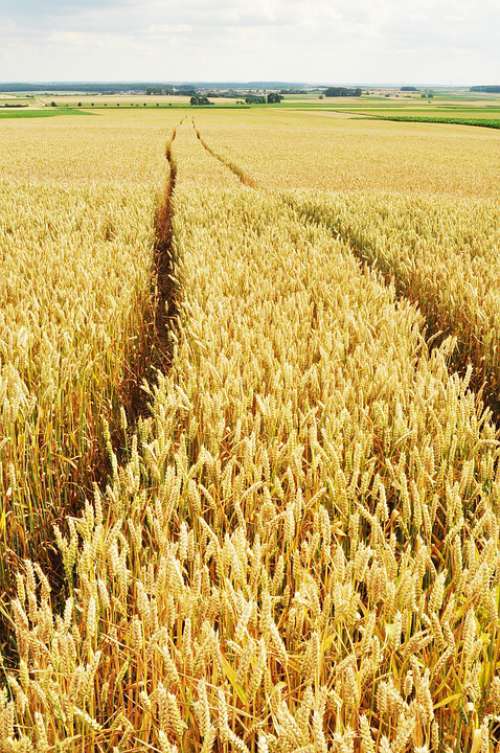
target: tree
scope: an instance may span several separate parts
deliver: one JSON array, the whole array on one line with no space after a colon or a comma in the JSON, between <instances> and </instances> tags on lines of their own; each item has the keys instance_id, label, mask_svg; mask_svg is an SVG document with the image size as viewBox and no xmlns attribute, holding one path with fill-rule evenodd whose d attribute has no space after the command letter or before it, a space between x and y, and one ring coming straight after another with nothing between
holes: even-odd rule
<instances>
[{"instance_id":1,"label":"tree","mask_svg":"<svg viewBox=\"0 0 500 753\"><path fill-rule=\"evenodd\" d=\"M275 93L269 93L267 96L267 103L270 104L279 104L284 98L281 94Z\"/></svg>"},{"instance_id":2,"label":"tree","mask_svg":"<svg viewBox=\"0 0 500 753\"><path fill-rule=\"evenodd\" d=\"M245 97L245 102L248 104L265 104L266 100L264 96L250 94Z\"/></svg>"},{"instance_id":3,"label":"tree","mask_svg":"<svg viewBox=\"0 0 500 753\"><path fill-rule=\"evenodd\" d=\"M209 101L208 97L207 96L199 95L193 95L190 100L190 101L191 106L200 106L213 105L213 103Z\"/></svg>"}]
</instances>

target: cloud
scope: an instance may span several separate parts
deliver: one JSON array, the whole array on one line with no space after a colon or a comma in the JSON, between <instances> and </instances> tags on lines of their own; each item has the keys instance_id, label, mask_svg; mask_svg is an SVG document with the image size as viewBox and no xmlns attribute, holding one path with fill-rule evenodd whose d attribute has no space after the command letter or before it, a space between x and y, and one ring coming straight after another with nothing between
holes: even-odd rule
<instances>
[{"instance_id":1,"label":"cloud","mask_svg":"<svg viewBox=\"0 0 500 753\"><path fill-rule=\"evenodd\" d=\"M60 78L63 69L66 78L91 79L141 78L170 79L223 79L228 77L241 79L274 78L325 81L405 81L491 82L500 75L499 11L495 0L483 0L480 13L468 0L419 0L418 4L403 0L255 0L249 5L247 0L186 0L181 3L168 0L53 0L3 0L0 9L0 47L4 48L1 78Z\"/></svg>"}]
</instances>

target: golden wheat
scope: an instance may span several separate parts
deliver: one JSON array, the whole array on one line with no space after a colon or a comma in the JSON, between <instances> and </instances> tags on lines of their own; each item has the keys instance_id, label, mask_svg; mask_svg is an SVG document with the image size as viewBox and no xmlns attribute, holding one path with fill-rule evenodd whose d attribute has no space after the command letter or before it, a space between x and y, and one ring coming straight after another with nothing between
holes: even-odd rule
<instances>
[{"instance_id":1,"label":"golden wheat","mask_svg":"<svg viewBox=\"0 0 500 753\"><path fill-rule=\"evenodd\" d=\"M309 193L295 197L307 220L326 224L336 235L346 239L359 257L373 265L389 278L394 278L398 291L418 304L427 319L431 334L454 335L457 339L456 360L463 366L468 360L474 364L476 387L486 383L486 394L494 401L500 397L500 264L498 253L500 238L498 205L496 201L448 200L440 198L405 197L364 193L332 197L324 195L313 197Z\"/></svg>"},{"instance_id":2,"label":"golden wheat","mask_svg":"<svg viewBox=\"0 0 500 753\"><path fill-rule=\"evenodd\" d=\"M335 237L324 223L311 223L287 195L250 189L202 147L190 122L179 125L167 151L177 176L171 209L179 315L170 335L173 348L172 367L150 386L150 417L139 420L124 461L110 447L112 472L105 490L97 487L78 517L70 517L54 534L65 572L66 602L62 608L42 569L26 561L10 611L19 659L17 669L7 668L5 688L0 700L0 752L21 751L228 751L270 753L438 753L458 750L493 753L499 716L498 649L500 451L496 429L469 387L470 375L450 374L447 365L454 344L449 339L431 350L425 340L425 317L376 271L361 268L349 244Z\"/></svg>"},{"instance_id":3,"label":"golden wheat","mask_svg":"<svg viewBox=\"0 0 500 753\"><path fill-rule=\"evenodd\" d=\"M35 150L43 133L33 139L34 128L1 129L0 138L8 151L0 187L0 297L2 304L0 317L0 579L4 586L9 559L34 553L42 540L46 549L50 548L52 522L76 501L82 502L82 492L105 462L106 422L114 424L137 376L151 327L154 290L151 279L155 236L154 217L166 171L162 156L164 138L155 140L155 131L150 124L151 144L139 161L132 128L138 126L140 142L144 142L144 126L131 119L132 134L128 134L129 153L113 154L114 140L126 134L126 128L101 124L97 130L93 117L89 131L46 129L50 160ZM148 186L133 185L145 163L147 171L141 178ZM24 173L36 176L29 184L20 180ZM72 159L78 163L79 176L73 175ZM125 165L131 181L121 179ZM97 166L89 174L89 164ZM70 175L72 186L65 185ZM86 183L81 185L85 169Z\"/></svg>"},{"instance_id":4,"label":"golden wheat","mask_svg":"<svg viewBox=\"0 0 500 753\"><path fill-rule=\"evenodd\" d=\"M434 124L372 121L360 116L348 116L336 113L315 113L278 110L255 109L248 111L225 113L221 111L196 111L195 118L209 145L237 164L261 186L275 189L294 188L342 191L362 191L369 190L466 197L498 197L498 174L500 170L499 134L495 130L446 125L436 128Z\"/></svg>"}]
</instances>

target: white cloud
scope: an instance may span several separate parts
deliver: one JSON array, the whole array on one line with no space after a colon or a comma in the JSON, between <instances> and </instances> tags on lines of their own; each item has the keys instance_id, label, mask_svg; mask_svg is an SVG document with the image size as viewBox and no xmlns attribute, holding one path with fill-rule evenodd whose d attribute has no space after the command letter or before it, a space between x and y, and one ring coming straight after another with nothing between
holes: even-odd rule
<instances>
[{"instance_id":1,"label":"white cloud","mask_svg":"<svg viewBox=\"0 0 500 753\"><path fill-rule=\"evenodd\" d=\"M467 0L420 0L417 4L404 0L254 0L250 6L247 0L186 0L181 3L170 0L47 0L43 5L37 0L3 0L0 9L0 47L4 49L1 74L3 79L61 79L89 79L237 79L276 79L331 82L342 81L497 83L500 78L500 19L496 0L483 0L479 10Z\"/></svg>"}]
</instances>

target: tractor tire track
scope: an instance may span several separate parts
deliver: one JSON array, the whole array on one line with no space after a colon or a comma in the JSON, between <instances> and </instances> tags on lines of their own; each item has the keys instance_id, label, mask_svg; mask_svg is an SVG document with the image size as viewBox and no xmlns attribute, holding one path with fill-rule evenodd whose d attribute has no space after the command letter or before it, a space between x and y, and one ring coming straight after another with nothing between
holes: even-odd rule
<instances>
[{"instance_id":1,"label":"tractor tire track","mask_svg":"<svg viewBox=\"0 0 500 753\"><path fill-rule=\"evenodd\" d=\"M342 228L333 222L321 221L316 214L287 192L283 191L283 201L293 208L303 219L305 223L315 225L321 224L327 227L332 236L345 242L362 267L370 269L382 275L386 284L394 284L397 298L407 300L414 306L418 307L425 319L427 344L430 349L438 347L450 336L454 334L452 326L444 330L438 321L419 299L412 295L408 285L390 270L381 269L376 260L371 257L363 239L353 230ZM456 372L463 378L470 379L470 388L491 415L491 419L498 428L500 424L500 398L492 388L488 377L475 362L467 345L458 341L450 358L448 368L450 372ZM206 141L193 120L193 125L197 138L206 151L235 174L244 185L255 189L266 190L265 186L261 186L238 165L214 150ZM475 367L472 376L469 372L471 363Z\"/></svg>"},{"instance_id":2,"label":"tractor tire track","mask_svg":"<svg viewBox=\"0 0 500 753\"><path fill-rule=\"evenodd\" d=\"M207 152L210 155L231 171L240 181L245 186L256 190L258 187L257 181L247 173L238 165L228 158L215 151L206 141L193 120L193 126L196 136L200 143Z\"/></svg>"},{"instance_id":3,"label":"tractor tire track","mask_svg":"<svg viewBox=\"0 0 500 753\"><path fill-rule=\"evenodd\" d=\"M425 339L430 350L440 346L447 338L454 335L452 327L444 330L418 297L412 296L410 287L391 270L382 269L378 263L369 252L364 240L352 229L341 227L333 221L321 220L314 211L303 205L301 201L289 194L283 194L284 201L290 206L302 217L305 222L315 226L322 226L327 228L333 237L346 243L362 267L365 267L381 275L387 285L393 284L398 298L406 301L419 309L425 321L426 334ZM470 388L491 414L492 421L498 427L500 423L500 397L488 387L488 374L484 374L473 360L469 348L458 340L453 352L450 356L448 371L458 373L460 377L470 379ZM468 375L471 363L474 368L472 375Z\"/></svg>"},{"instance_id":4,"label":"tractor tire track","mask_svg":"<svg viewBox=\"0 0 500 753\"><path fill-rule=\"evenodd\" d=\"M178 290L174 277L175 255L173 235L174 198L177 176L177 167L172 148L177 134L177 125L172 131L166 144L164 156L168 166L168 173L163 191L160 195L154 219L154 237L149 301L144 311L144 322L138 337L139 342L131 358L124 381L116 387L121 409L103 420L103 430L96 433L87 452L85 476L72 474L67 478L67 486L71 493L70 499L53 522L63 529L68 516L78 514L87 499L91 498L95 488L105 489L112 475L114 463L122 464L128 460L132 436L136 433L139 421L146 418L150 413L151 388L158 381L158 374L170 369L173 355L173 343L171 332L175 328L179 310L177 298ZM41 543L34 557L43 567L49 579L54 605L62 605L68 594L62 559L52 539ZM17 651L13 637L15 632L8 616L8 603L14 592L14 586L0 594L0 647L5 667L15 666L17 659ZM12 554L10 567L13 573L24 568L21 560Z\"/></svg>"},{"instance_id":5,"label":"tractor tire track","mask_svg":"<svg viewBox=\"0 0 500 753\"><path fill-rule=\"evenodd\" d=\"M172 343L170 332L175 325L179 309L176 301L177 287L173 277L174 260L173 243L173 199L177 177L177 167L173 154L173 144L176 138L178 126L174 127L166 144L164 154L168 169L168 173L163 190L159 196L154 218L154 233L153 256L150 289L151 309L147 312L148 319L146 333L130 370L131 374L128 387L122 390L122 403L126 414L128 433L133 435L138 419L147 417L149 410L148 404L150 397L143 385L156 383L158 372L168 371L172 358ZM112 433L112 447L119 447L119 438L116 431Z\"/></svg>"}]
</instances>

